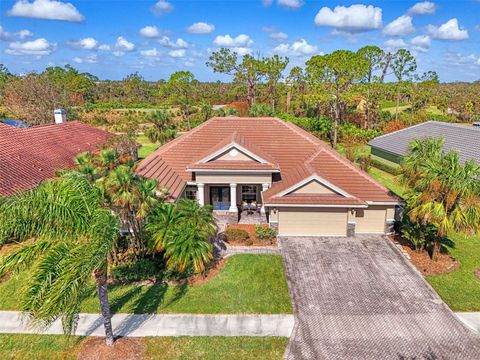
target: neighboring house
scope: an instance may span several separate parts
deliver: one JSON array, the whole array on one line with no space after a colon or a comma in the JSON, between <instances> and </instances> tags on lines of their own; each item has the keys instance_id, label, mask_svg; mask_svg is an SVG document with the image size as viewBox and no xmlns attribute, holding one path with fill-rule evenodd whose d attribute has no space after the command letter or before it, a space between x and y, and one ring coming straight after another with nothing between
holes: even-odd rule
<instances>
[{"instance_id":1,"label":"neighboring house","mask_svg":"<svg viewBox=\"0 0 480 360\"><path fill-rule=\"evenodd\" d=\"M74 157L81 152L94 151L101 148L106 141L112 134L83 123L75 121L65 123L39 126L27 128L18 128L0 123L0 196L9 196L20 190L25 190L33 188L46 179L54 177L57 170L73 166Z\"/></svg>"},{"instance_id":2,"label":"neighboring house","mask_svg":"<svg viewBox=\"0 0 480 360\"><path fill-rule=\"evenodd\" d=\"M428 121L375 138L368 143L371 148L371 154L397 164L401 163L403 157L408 154L409 145L412 140L430 137L441 137L445 140L443 149L447 152L453 150L459 152L461 163L472 159L480 163L480 128L471 126L432 121Z\"/></svg>"},{"instance_id":3,"label":"neighboring house","mask_svg":"<svg viewBox=\"0 0 480 360\"><path fill-rule=\"evenodd\" d=\"M358 233L383 233L391 231L394 218L394 213L398 200L389 191L313 135L290 123L274 118L247 118L230 117L226 118L213 118L158 149L139 164L136 172L145 177L157 179L161 186L166 186L174 199L185 197L198 200L200 204L211 204L218 214L231 214L231 221L238 221L238 211L242 211L241 203L254 201L260 205L271 227L278 229L279 235L328 235L343 236Z\"/></svg>"}]
</instances>

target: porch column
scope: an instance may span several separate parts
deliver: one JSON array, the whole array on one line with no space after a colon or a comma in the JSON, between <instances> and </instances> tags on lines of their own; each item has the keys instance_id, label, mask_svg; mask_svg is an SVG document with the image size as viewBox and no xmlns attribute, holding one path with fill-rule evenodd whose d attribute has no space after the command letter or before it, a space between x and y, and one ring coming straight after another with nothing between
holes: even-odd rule
<instances>
[{"instance_id":1,"label":"porch column","mask_svg":"<svg viewBox=\"0 0 480 360\"><path fill-rule=\"evenodd\" d=\"M205 199L204 184L202 183L197 183L197 195L198 201L201 206L204 206L205 204Z\"/></svg>"},{"instance_id":2,"label":"porch column","mask_svg":"<svg viewBox=\"0 0 480 360\"><path fill-rule=\"evenodd\" d=\"M264 192L269 189L269 185L268 183L264 183L263 185L262 183L262 192ZM263 200L262 198L262 202L261 213L264 214L265 214L265 205Z\"/></svg>"},{"instance_id":3,"label":"porch column","mask_svg":"<svg viewBox=\"0 0 480 360\"><path fill-rule=\"evenodd\" d=\"M237 196L237 185L236 183L232 183L231 185L230 183L230 206L229 211L232 212L238 212L237 205L237 200L236 202Z\"/></svg>"}]
</instances>

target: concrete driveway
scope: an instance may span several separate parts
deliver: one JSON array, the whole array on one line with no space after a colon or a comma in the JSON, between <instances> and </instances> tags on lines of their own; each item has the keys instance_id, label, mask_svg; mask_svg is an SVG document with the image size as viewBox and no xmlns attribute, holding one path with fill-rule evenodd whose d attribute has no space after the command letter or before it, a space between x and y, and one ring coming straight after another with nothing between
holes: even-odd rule
<instances>
[{"instance_id":1,"label":"concrete driveway","mask_svg":"<svg viewBox=\"0 0 480 360\"><path fill-rule=\"evenodd\" d=\"M362 235L355 238L321 237L289 237L281 240L282 248L291 295L293 299L295 312L295 326L285 357L289 359L432 359L480 359L480 337L464 327L450 310L390 241L379 235Z\"/></svg>"}]
</instances>

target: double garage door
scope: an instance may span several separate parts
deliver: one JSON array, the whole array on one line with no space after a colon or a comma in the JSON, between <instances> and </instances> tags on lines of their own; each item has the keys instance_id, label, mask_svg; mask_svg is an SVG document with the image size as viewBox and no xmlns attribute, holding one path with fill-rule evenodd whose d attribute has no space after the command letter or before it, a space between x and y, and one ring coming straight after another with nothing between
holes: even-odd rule
<instances>
[{"instance_id":1,"label":"double garage door","mask_svg":"<svg viewBox=\"0 0 480 360\"><path fill-rule=\"evenodd\" d=\"M279 234L293 236L346 236L349 213L348 209L305 208L281 208L278 215L279 227ZM358 210L355 216L352 215L350 220L356 222L355 233L383 233L385 228L386 216L386 209L381 207L371 207L367 209Z\"/></svg>"}]
</instances>

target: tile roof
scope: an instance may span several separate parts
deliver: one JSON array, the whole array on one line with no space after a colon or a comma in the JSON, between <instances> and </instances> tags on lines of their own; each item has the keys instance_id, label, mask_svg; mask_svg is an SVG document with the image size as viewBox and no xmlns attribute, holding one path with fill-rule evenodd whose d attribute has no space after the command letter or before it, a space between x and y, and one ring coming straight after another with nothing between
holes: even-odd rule
<instances>
[{"instance_id":1,"label":"tile roof","mask_svg":"<svg viewBox=\"0 0 480 360\"><path fill-rule=\"evenodd\" d=\"M480 165L480 128L456 124L432 121L428 121L423 123L381 136L374 139L369 142L370 146L380 149L399 156L403 156L407 155L410 142L415 138L436 137L443 137L445 140L444 147L444 151L454 150L459 152L460 160L464 162L472 159L477 161Z\"/></svg>"},{"instance_id":2,"label":"tile roof","mask_svg":"<svg viewBox=\"0 0 480 360\"><path fill-rule=\"evenodd\" d=\"M26 190L37 186L41 181L55 176L55 172L59 169L73 166L73 158L78 154L85 151L92 151L101 147L112 134L75 120L67 123L38 126L24 129L16 128L0 123L0 196L11 195L20 190Z\"/></svg>"},{"instance_id":3,"label":"tile roof","mask_svg":"<svg viewBox=\"0 0 480 360\"><path fill-rule=\"evenodd\" d=\"M158 179L161 185L166 186L173 197L178 197L188 181L193 181L192 173L188 172L187 167L202 158L198 154L205 156L229 144L234 137L248 142L249 150L278 165L281 171L281 179L273 183L272 187L263 194L269 199L279 192L315 173L352 195L349 201L355 203L367 201L397 201L386 188L376 182L321 140L293 124L274 118L249 118L227 117L225 118L213 118L158 149L139 164L136 172L143 176ZM239 161L235 161L240 166L245 166ZM230 165L234 161L224 161ZM214 160L211 164L221 162Z\"/></svg>"}]
</instances>

